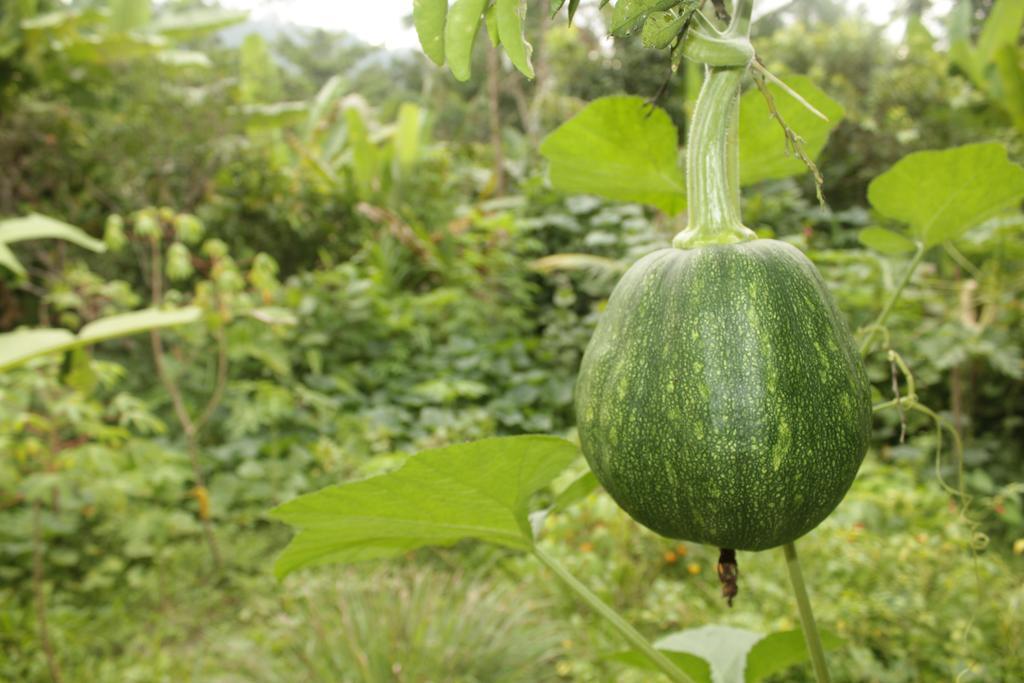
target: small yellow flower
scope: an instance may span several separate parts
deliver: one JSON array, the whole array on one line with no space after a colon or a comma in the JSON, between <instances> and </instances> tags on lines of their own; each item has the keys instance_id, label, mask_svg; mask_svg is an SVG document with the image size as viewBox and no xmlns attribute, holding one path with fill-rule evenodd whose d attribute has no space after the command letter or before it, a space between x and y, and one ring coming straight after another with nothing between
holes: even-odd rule
<instances>
[{"instance_id":1,"label":"small yellow flower","mask_svg":"<svg viewBox=\"0 0 1024 683\"><path fill-rule=\"evenodd\" d=\"M687 567L688 574L695 575L700 574L701 568L699 564L694 562L689 564Z\"/></svg>"},{"instance_id":2,"label":"small yellow flower","mask_svg":"<svg viewBox=\"0 0 1024 683\"><path fill-rule=\"evenodd\" d=\"M664 561L668 564L674 564L678 559L677 554L670 550L664 553L663 556Z\"/></svg>"},{"instance_id":3,"label":"small yellow flower","mask_svg":"<svg viewBox=\"0 0 1024 683\"><path fill-rule=\"evenodd\" d=\"M1024 538L1019 538L1014 542L1013 546L1013 550L1014 554L1019 555L1024 555Z\"/></svg>"}]
</instances>

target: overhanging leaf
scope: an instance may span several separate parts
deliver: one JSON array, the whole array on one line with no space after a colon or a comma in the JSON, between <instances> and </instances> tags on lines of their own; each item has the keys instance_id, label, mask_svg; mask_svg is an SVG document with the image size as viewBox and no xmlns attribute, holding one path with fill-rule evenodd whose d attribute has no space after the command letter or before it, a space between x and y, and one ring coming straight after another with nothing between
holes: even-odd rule
<instances>
[{"instance_id":1,"label":"overhanging leaf","mask_svg":"<svg viewBox=\"0 0 1024 683\"><path fill-rule=\"evenodd\" d=\"M16 366L33 358L49 353L66 350L72 347L75 340L75 334L69 330L59 329L30 329L0 334L0 371Z\"/></svg>"},{"instance_id":2,"label":"overhanging leaf","mask_svg":"<svg viewBox=\"0 0 1024 683\"><path fill-rule=\"evenodd\" d=\"M5 267L18 275L25 275L25 269L15 255L4 243L0 242L0 266Z\"/></svg>"},{"instance_id":3,"label":"overhanging leaf","mask_svg":"<svg viewBox=\"0 0 1024 683\"><path fill-rule=\"evenodd\" d=\"M0 335L0 370L5 370L43 355L60 352L98 343L105 340L127 336L150 330L176 326L197 321L202 313L196 306L179 309L168 310L146 309L104 318L85 325L77 335L68 330L47 328L22 330Z\"/></svg>"},{"instance_id":4,"label":"overhanging leaf","mask_svg":"<svg viewBox=\"0 0 1024 683\"><path fill-rule=\"evenodd\" d=\"M1024 168L1009 161L1005 148L1000 143L981 143L939 151L916 152L906 156L887 171L873 180L868 189L868 198L873 207L882 215L909 224L911 233L930 247L947 240L956 239L969 229L985 220L1017 206L1024 197Z\"/></svg>"},{"instance_id":5,"label":"overhanging leaf","mask_svg":"<svg viewBox=\"0 0 1024 683\"><path fill-rule=\"evenodd\" d=\"M742 95L740 113L740 182L745 186L760 182L802 174L807 170L803 162L788 151L783 130L777 121L772 118L764 98L757 88L752 88ZM804 150L812 160L821 152L831 131L844 116L844 109L804 76L785 77L786 84L829 118L825 121L815 115L776 84L771 82L766 85L773 96L779 113L788 126L804 139Z\"/></svg>"},{"instance_id":6,"label":"overhanging leaf","mask_svg":"<svg viewBox=\"0 0 1024 683\"><path fill-rule=\"evenodd\" d=\"M77 336L77 345L93 344L109 339L133 335L141 332L186 324L197 321L200 317L201 311L197 306L171 310L147 309L102 318L89 323L80 330Z\"/></svg>"},{"instance_id":7,"label":"overhanging leaf","mask_svg":"<svg viewBox=\"0 0 1024 683\"><path fill-rule=\"evenodd\" d=\"M7 244L20 241L39 239L59 239L67 241L94 252L101 253L107 249L103 242L90 236L82 229L59 220L42 215L33 213L27 216L0 221L0 244Z\"/></svg>"},{"instance_id":8,"label":"overhanging leaf","mask_svg":"<svg viewBox=\"0 0 1024 683\"><path fill-rule=\"evenodd\" d=\"M528 497L544 487L579 455L576 446L560 438L545 436L519 436L488 439L425 451L409 459L401 468L385 475L325 489L298 498L271 511L270 516L296 527L300 530L276 562L275 571L280 577L301 567L337 562L346 563L396 556L426 545L451 545L460 540L471 538L525 550L532 546L532 536L527 519Z\"/></svg>"},{"instance_id":9,"label":"overhanging leaf","mask_svg":"<svg viewBox=\"0 0 1024 683\"><path fill-rule=\"evenodd\" d=\"M647 104L642 98L630 96L612 96L596 100L545 138L540 147L541 154L550 161L550 180L556 188L569 193L596 194L613 200L639 202L653 205L672 215L685 209L685 186L678 162L678 132L665 111Z\"/></svg>"}]
</instances>

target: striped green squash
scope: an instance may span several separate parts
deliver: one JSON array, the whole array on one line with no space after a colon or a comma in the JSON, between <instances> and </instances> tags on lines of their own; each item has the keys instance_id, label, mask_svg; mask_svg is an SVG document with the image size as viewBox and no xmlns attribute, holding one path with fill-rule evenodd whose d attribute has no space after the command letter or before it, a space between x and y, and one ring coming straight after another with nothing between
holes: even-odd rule
<instances>
[{"instance_id":1,"label":"striped green squash","mask_svg":"<svg viewBox=\"0 0 1024 683\"><path fill-rule=\"evenodd\" d=\"M740 550L761 550L788 543L814 528L834 510L851 485L868 447L871 417L870 388L858 351L817 270L796 247L772 239L688 249L668 248L651 253L629 269L615 289L584 356L576 390L576 409L583 452L599 480L621 507L642 524L669 537Z\"/></svg>"}]
</instances>

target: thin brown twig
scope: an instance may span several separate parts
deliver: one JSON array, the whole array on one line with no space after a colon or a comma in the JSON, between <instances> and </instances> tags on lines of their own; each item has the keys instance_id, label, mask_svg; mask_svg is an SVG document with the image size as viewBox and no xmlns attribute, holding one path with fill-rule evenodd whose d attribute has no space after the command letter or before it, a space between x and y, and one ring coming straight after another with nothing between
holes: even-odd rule
<instances>
[{"instance_id":1,"label":"thin brown twig","mask_svg":"<svg viewBox=\"0 0 1024 683\"><path fill-rule=\"evenodd\" d=\"M192 420L177 382L172 378L164 362L165 352L160 331L151 329L150 334L152 353L159 378L171 398L174 411L185 435L196 492L200 503L200 518L205 539L209 549L215 570L219 572L223 569L223 561L208 510L208 491L200 460L197 423ZM161 304L163 296L160 242L154 238L151 243L150 263L152 304L155 308ZM219 393L215 388L215 393L223 394L223 388L219 385L226 380L226 352L222 370L218 365L218 383ZM208 404L211 415L216 404ZM204 422L207 417L204 410ZM224 380L220 379L223 371Z\"/></svg>"},{"instance_id":2,"label":"thin brown twig","mask_svg":"<svg viewBox=\"0 0 1024 683\"><path fill-rule=\"evenodd\" d=\"M204 427L223 399L228 377L229 361L228 363L226 336L223 326L219 324L215 333L217 345L217 364L216 377L214 389L206 405L194 424L195 429L197 433Z\"/></svg>"},{"instance_id":3,"label":"thin brown twig","mask_svg":"<svg viewBox=\"0 0 1024 683\"><path fill-rule=\"evenodd\" d=\"M765 99L771 115L782 127L785 137L787 151L799 159L812 174L815 184L816 195L820 205L824 208L825 204L823 189L824 181L819 169L804 149L805 140L789 127L778 110L774 97L768 88L765 77L761 71L755 69L751 71L754 82Z\"/></svg>"},{"instance_id":4,"label":"thin brown twig","mask_svg":"<svg viewBox=\"0 0 1024 683\"><path fill-rule=\"evenodd\" d=\"M33 502L33 562L32 583L36 609L36 615L41 645L53 683L62 683L63 679L60 667L49 631L44 580L44 547L42 535L42 523L41 519L42 509L41 503L37 500Z\"/></svg>"},{"instance_id":5,"label":"thin brown twig","mask_svg":"<svg viewBox=\"0 0 1024 683\"><path fill-rule=\"evenodd\" d=\"M901 427L900 434L899 443L904 444L906 440L907 423L899 388L898 370L895 358L890 356L891 382Z\"/></svg>"}]
</instances>

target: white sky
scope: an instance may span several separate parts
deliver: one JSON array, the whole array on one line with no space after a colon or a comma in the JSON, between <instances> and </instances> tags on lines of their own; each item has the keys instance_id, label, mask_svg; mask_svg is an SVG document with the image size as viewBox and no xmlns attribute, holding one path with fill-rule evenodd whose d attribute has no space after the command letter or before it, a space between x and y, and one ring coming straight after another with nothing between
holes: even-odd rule
<instances>
[{"instance_id":1,"label":"white sky","mask_svg":"<svg viewBox=\"0 0 1024 683\"><path fill-rule=\"evenodd\" d=\"M372 44L385 46L391 49L410 48L418 45L414 30L403 25L403 18L411 13L412 0L223 0L223 4L229 7L251 10L254 19L275 15L285 21L300 25L335 30L345 30ZM897 0L861 0L857 4L866 7L868 18L878 23L886 23ZM784 4L787 0L762 0L755 5L755 18L759 14ZM948 6L951 2L947 0L937 5Z\"/></svg>"}]
</instances>

